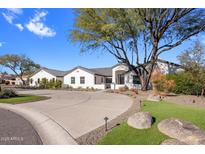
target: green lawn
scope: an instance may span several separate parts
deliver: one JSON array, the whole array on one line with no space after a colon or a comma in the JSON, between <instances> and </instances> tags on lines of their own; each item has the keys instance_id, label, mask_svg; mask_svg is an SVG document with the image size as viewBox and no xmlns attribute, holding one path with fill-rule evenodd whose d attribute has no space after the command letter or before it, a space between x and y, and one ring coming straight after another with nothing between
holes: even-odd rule
<instances>
[{"instance_id":1,"label":"green lawn","mask_svg":"<svg viewBox=\"0 0 205 154\"><path fill-rule=\"evenodd\" d=\"M0 98L0 103L14 104L23 103L38 101L47 99L50 97L43 96L29 95L18 95L20 96L9 98Z\"/></svg>"},{"instance_id":2,"label":"green lawn","mask_svg":"<svg viewBox=\"0 0 205 154\"><path fill-rule=\"evenodd\" d=\"M142 130L135 129L128 126L126 122L115 128L110 132L102 139L97 143L99 144L103 144L110 145L117 144L117 145L121 144L130 145L135 144L148 145L155 144L153 145L159 144L163 141L168 138L168 137L159 132L157 127L157 123L158 123L162 120L167 118L174 117L190 121L192 122L201 128L205 130L205 109L187 106L183 105L179 105L165 102L156 102L146 101L145 103L144 101L144 106L142 107L142 111L148 111L150 112L152 116L156 118L156 122L154 123L150 129Z\"/></svg>"}]
</instances>

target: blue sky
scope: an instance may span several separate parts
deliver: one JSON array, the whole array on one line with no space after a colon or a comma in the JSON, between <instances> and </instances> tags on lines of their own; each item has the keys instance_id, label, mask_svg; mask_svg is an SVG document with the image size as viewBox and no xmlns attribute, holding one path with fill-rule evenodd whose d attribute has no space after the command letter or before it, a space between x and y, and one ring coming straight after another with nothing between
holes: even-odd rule
<instances>
[{"instance_id":1,"label":"blue sky","mask_svg":"<svg viewBox=\"0 0 205 154\"><path fill-rule=\"evenodd\" d=\"M97 51L90 53L80 53L80 46L69 41L68 40L68 33L70 29L72 29L74 21L74 9L0 9L0 26L1 24L0 33L0 55L8 54L25 54L36 62L45 67L63 70L68 70L78 65L86 67L108 67L113 65L117 63L116 59L111 55L102 51ZM173 62L177 62L175 57L182 51L190 46L190 40L179 47L176 48L170 52L164 54L160 57ZM2 71L1 67L0 71Z\"/></svg>"}]
</instances>

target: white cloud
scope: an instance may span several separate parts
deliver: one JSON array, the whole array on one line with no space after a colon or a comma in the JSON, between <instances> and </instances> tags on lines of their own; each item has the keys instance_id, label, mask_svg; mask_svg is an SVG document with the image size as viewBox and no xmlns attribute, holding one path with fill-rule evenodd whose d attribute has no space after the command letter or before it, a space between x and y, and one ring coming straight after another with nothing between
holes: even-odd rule
<instances>
[{"instance_id":1,"label":"white cloud","mask_svg":"<svg viewBox=\"0 0 205 154\"><path fill-rule=\"evenodd\" d=\"M19 29L21 31L23 31L24 28L22 24L18 23L14 23L14 19L15 19L19 16L17 15L21 15L23 12L23 10L18 8L9 8L5 10L8 10L2 13L2 14L5 19L9 24L13 25Z\"/></svg>"},{"instance_id":2,"label":"white cloud","mask_svg":"<svg viewBox=\"0 0 205 154\"><path fill-rule=\"evenodd\" d=\"M29 22L29 23L25 25L28 30L37 35L41 37L54 37L56 34L56 32L51 28L45 25L43 22L44 21L46 16L48 13L44 11L38 11L34 16Z\"/></svg>"},{"instance_id":3,"label":"white cloud","mask_svg":"<svg viewBox=\"0 0 205 154\"><path fill-rule=\"evenodd\" d=\"M15 17L14 15L6 14L7 13L2 13L3 16L9 24L12 24Z\"/></svg>"},{"instance_id":4,"label":"white cloud","mask_svg":"<svg viewBox=\"0 0 205 154\"><path fill-rule=\"evenodd\" d=\"M0 47L2 47L5 42L0 42Z\"/></svg>"},{"instance_id":5,"label":"white cloud","mask_svg":"<svg viewBox=\"0 0 205 154\"><path fill-rule=\"evenodd\" d=\"M23 10L20 8L7 8L7 10L14 13L15 14L19 14L19 15L23 13Z\"/></svg>"},{"instance_id":6,"label":"white cloud","mask_svg":"<svg viewBox=\"0 0 205 154\"><path fill-rule=\"evenodd\" d=\"M23 28L22 24L19 23L14 25L21 31L25 30L24 29L24 26Z\"/></svg>"}]
</instances>

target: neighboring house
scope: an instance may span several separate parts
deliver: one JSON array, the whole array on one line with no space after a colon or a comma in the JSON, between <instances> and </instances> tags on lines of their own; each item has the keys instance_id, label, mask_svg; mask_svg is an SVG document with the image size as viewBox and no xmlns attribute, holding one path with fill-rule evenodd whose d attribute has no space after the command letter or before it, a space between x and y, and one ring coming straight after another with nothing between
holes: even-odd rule
<instances>
[{"instance_id":1,"label":"neighboring house","mask_svg":"<svg viewBox=\"0 0 205 154\"><path fill-rule=\"evenodd\" d=\"M15 76L11 74L0 74L0 84L11 85L15 85L16 83Z\"/></svg>"},{"instance_id":2,"label":"neighboring house","mask_svg":"<svg viewBox=\"0 0 205 154\"><path fill-rule=\"evenodd\" d=\"M70 86L74 88L80 88L78 87L85 88L89 88L104 89L109 88L112 81L112 68L96 68L90 69L83 67L80 66L76 67L65 74L64 79L64 85Z\"/></svg>"},{"instance_id":3,"label":"neighboring house","mask_svg":"<svg viewBox=\"0 0 205 154\"><path fill-rule=\"evenodd\" d=\"M67 73L66 71L62 71L51 69L49 69L44 67L42 68L41 68L32 75L31 76L29 79L29 85L32 86L39 86L40 82L43 78L45 78L50 81L51 80L59 80L63 82L63 78L66 73Z\"/></svg>"},{"instance_id":4,"label":"neighboring house","mask_svg":"<svg viewBox=\"0 0 205 154\"><path fill-rule=\"evenodd\" d=\"M45 78L49 80L61 80L63 84L64 88L69 86L75 88L87 88L104 89L109 88L114 89L118 89L121 87L128 86L126 87L140 89L141 87L140 81L138 76L133 72L129 71L128 67L124 64L117 64L112 67L102 68L87 68L79 66L72 69L73 70L67 71L62 71L45 68L42 68L31 76L30 81L30 85L33 86L38 86L40 82L43 78ZM164 74L175 73L183 70L180 65L163 60L159 59L156 63L155 68L155 70L159 70L160 72Z\"/></svg>"}]
</instances>

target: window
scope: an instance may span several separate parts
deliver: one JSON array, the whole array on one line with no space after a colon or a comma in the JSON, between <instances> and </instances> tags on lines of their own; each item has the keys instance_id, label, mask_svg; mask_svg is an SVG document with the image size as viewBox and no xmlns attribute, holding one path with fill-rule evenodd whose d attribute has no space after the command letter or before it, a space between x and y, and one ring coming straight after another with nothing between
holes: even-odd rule
<instances>
[{"instance_id":1,"label":"window","mask_svg":"<svg viewBox=\"0 0 205 154\"><path fill-rule=\"evenodd\" d=\"M75 84L75 77L71 77L71 84Z\"/></svg>"},{"instance_id":2,"label":"window","mask_svg":"<svg viewBox=\"0 0 205 154\"><path fill-rule=\"evenodd\" d=\"M138 76L137 75L133 75L133 84L141 84Z\"/></svg>"},{"instance_id":3,"label":"window","mask_svg":"<svg viewBox=\"0 0 205 154\"><path fill-rule=\"evenodd\" d=\"M94 83L95 81L95 84L97 84L97 80L96 75L94 79L95 79Z\"/></svg>"},{"instance_id":4,"label":"window","mask_svg":"<svg viewBox=\"0 0 205 154\"><path fill-rule=\"evenodd\" d=\"M112 83L112 78L106 78L106 83Z\"/></svg>"},{"instance_id":5,"label":"window","mask_svg":"<svg viewBox=\"0 0 205 154\"><path fill-rule=\"evenodd\" d=\"M124 84L124 75L122 74L118 74L117 77L117 84Z\"/></svg>"},{"instance_id":6,"label":"window","mask_svg":"<svg viewBox=\"0 0 205 154\"><path fill-rule=\"evenodd\" d=\"M105 82L104 81L103 77L101 77L101 83Z\"/></svg>"},{"instance_id":7,"label":"window","mask_svg":"<svg viewBox=\"0 0 205 154\"><path fill-rule=\"evenodd\" d=\"M39 85L40 81L40 78L38 78L37 82Z\"/></svg>"},{"instance_id":8,"label":"window","mask_svg":"<svg viewBox=\"0 0 205 154\"><path fill-rule=\"evenodd\" d=\"M80 77L80 84L84 84L85 82L85 77Z\"/></svg>"},{"instance_id":9,"label":"window","mask_svg":"<svg viewBox=\"0 0 205 154\"><path fill-rule=\"evenodd\" d=\"M30 82L30 84L33 84L33 79L31 77Z\"/></svg>"}]
</instances>

